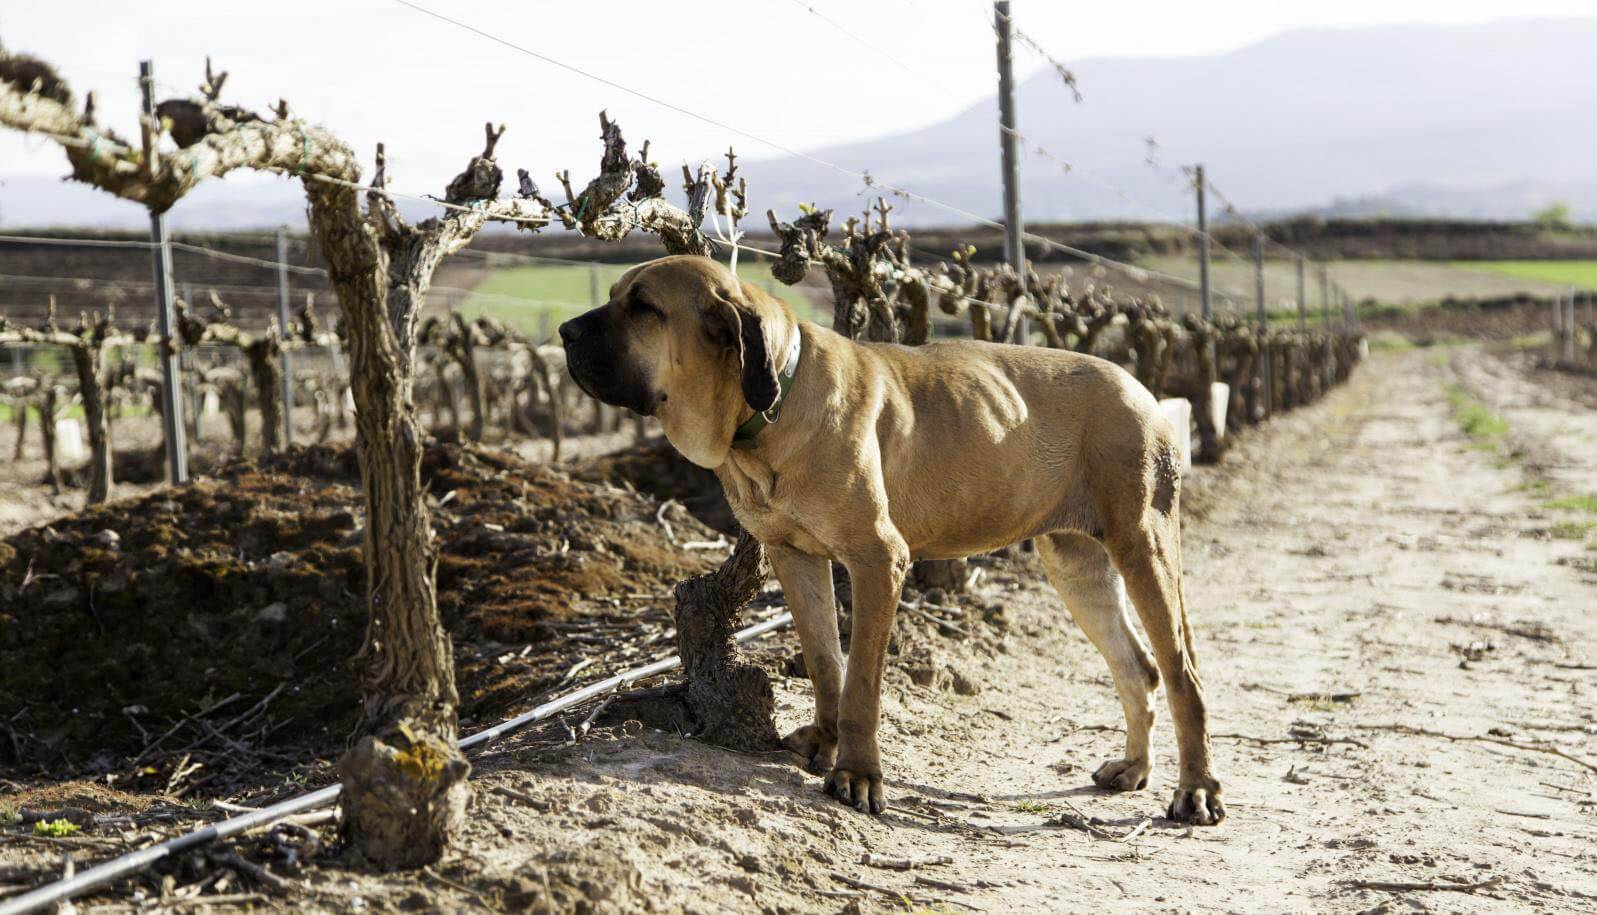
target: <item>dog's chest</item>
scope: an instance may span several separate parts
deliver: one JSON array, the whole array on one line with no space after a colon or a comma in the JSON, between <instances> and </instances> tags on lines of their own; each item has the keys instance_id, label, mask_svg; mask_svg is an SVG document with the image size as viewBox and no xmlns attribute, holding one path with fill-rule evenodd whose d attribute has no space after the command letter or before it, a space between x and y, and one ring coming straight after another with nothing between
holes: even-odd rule
<instances>
[{"instance_id":1,"label":"dog's chest","mask_svg":"<svg viewBox=\"0 0 1597 915\"><path fill-rule=\"evenodd\" d=\"M793 502L792 494L782 490L776 477L768 472L762 473L763 465L752 467L742 461L737 467L729 463L718 471L728 503L740 524L764 545L785 546L814 555L828 555L826 548L803 521L804 514Z\"/></svg>"}]
</instances>

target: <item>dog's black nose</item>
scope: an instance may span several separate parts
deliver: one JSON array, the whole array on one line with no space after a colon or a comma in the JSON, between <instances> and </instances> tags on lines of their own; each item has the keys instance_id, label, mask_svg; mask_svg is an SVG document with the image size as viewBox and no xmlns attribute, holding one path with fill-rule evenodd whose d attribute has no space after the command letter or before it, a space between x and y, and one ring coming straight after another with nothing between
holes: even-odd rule
<instances>
[{"instance_id":1,"label":"dog's black nose","mask_svg":"<svg viewBox=\"0 0 1597 915\"><path fill-rule=\"evenodd\" d=\"M558 329L559 335L564 344L569 345L581 336L582 330L579 324L579 319L571 319L561 324Z\"/></svg>"}]
</instances>

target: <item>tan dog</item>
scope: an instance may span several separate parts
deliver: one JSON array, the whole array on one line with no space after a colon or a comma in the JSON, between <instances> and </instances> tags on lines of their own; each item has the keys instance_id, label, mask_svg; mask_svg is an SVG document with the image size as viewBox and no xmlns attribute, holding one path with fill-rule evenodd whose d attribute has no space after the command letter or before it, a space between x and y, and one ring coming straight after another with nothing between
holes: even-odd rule
<instances>
[{"instance_id":1,"label":"tan dog","mask_svg":"<svg viewBox=\"0 0 1597 915\"><path fill-rule=\"evenodd\" d=\"M816 697L815 719L784 741L826 775L826 790L862 811L880 812L885 806L878 742L879 695L891 625L911 560L961 558L1036 537L1045 570L1079 625L1108 661L1124 710L1127 732L1124 758L1104 763L1092 776L1101 787L1126 790L1145 788L1151 768L1149 739L1160 672L1166 681L1179 744L1180 776L1168 817L1208 825L1224 819L1220 785L1211 774L1207 720L1182 590L1178 511L1179 472L1173 434L1150 394L1119 366L1069 351L968 341L936 342L918 347L858 343L794 316L786 305L707 258L674 255L632 268L610 289L610 302L560 326L572 378L600 400L658 417L671 443L693 462L716 471L739 522L764 544L794 615ZM829 561L842 562L853 583L853 622L846 674L840 646ZM759 410L776 419L734 449L732 440ZM1128 616L1127 591L1153 646L1152 658ZM788 364L798 339L796 367Z\"/></svg>"}]
</instances>

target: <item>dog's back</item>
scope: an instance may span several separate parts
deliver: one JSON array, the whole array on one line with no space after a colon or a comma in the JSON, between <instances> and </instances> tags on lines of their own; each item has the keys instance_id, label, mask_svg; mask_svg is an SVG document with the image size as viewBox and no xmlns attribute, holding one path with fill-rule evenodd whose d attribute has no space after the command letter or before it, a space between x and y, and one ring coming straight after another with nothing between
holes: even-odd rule
<instances>
[{"instance_id":1,"label":"dog's back","mask_svg":"<svg viewBox=\"0 0 1597 915\"><path fill-rule=\"evenodd\" d=\"M970 341L946 341L919 346L867 345L860 357L879 363L885 386L877 432L888 477L890 512L917 555L932 557L969 555L1052 530L1068 529L1101 536L1104 522L1098 507L1105 501L1146 501L1160 456L1172 450L1173 434L1152 396L1123 369L1102 359L1068 351ZM947 444L928 449L927 439Z\"/></svg>"}]
</instances>

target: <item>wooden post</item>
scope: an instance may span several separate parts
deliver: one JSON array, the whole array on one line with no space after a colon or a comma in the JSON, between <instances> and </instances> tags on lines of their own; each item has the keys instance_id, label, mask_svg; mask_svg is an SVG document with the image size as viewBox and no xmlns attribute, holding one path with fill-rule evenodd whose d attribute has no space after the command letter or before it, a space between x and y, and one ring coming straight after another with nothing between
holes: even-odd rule
<instances>
[{"instance_id":1,"label":"wooden post","mask_svg":"<svg viewBox=\"0 0 1597 915\"><path fill-rule=\"evenodd\" d=\"M181 382L177 351L172 333L175 322L173 311L173 276L171 248L163 213L152 210L150 217L156 301L158 335L158 354L162 375L162 407L164 440L170 483L179 484L188 482L187 451L183 425L181 421ZM152 61L142 61L140 67L144 117L155 118L155 86Z\"/></svg>"}]
</instances>

